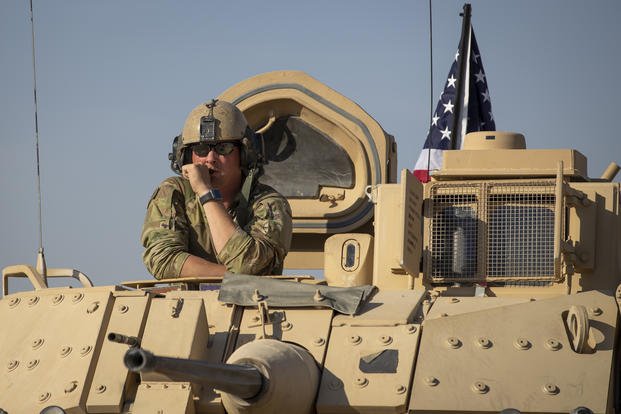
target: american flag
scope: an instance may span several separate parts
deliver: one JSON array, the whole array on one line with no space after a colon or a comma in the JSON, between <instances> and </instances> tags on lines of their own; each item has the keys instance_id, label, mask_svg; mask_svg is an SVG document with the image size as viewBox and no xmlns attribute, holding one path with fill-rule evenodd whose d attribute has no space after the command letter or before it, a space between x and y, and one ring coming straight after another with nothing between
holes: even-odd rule
<instances>
[{"instance_id":1,"label":"american flag","mask_svg":"<svg viewBox=\"0 0 621 414\"><path fill-rule=\"evenodd\" d=\"M461 82L457 82L461 59L458 51L451 67L445 86L434 113L429 131L421 153L415 165L414 173L421 182L428 182L433 171L442 168L442 151L452 149L451 140L456 139L454 149L460 149L465 133L477 131L495 131L495 126L488 87L474 31L470 28L469 42L471 46L467 50L465 74L464 78L467 82L462 94L463 100L457 130L453 134L454 122L454 116L457 105L457 86Z\"/></svg>"}]
</instances>

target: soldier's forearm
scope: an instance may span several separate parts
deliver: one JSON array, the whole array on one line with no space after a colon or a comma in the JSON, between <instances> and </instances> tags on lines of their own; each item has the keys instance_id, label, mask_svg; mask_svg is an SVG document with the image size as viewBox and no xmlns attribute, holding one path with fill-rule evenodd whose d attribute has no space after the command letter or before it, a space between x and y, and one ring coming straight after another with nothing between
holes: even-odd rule
<instances>
[{"instance_id":1,"label":"soldier's forearm","mask_svg":"<svg viewBox=\"0 0 621 414\"><path fill-rule=\"evenodd\" d=\"M180 277L192 277L215 276L222 276L226 273L226 268L224 265L211 262L197 256L189 255L181 268Z\"/></svg>"},{"instance_id":2,"label":"soldier's forearm","mask_svg":"<svg viewBox=\"0 0 621 414\"><path fill-rule=\"evenodd\" d=\"M202 205L208 222L213 244L217 253L220 253L222 249L235 232L237 228L235 223L226 210L221 202L215 201L209 201Z\"/></svg>"}]
</instances>

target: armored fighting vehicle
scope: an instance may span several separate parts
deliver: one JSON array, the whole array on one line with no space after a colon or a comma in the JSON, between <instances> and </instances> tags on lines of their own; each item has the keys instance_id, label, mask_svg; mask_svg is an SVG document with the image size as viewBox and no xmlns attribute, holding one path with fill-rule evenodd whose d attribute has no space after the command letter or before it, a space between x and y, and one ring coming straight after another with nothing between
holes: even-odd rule
<instances>
[{"instance_id":1,"label":"armored fighting vehicle","mask_svg":"<svg viewBox=\"0 0 621 414\"><path fill-rule=\"evenodd\" d=\"M618 320L621 303L621 231L619 183L612 182L618 168L614 164L599 178L587 177L587 159L576 150L530 150L521 134L485 131L468 135L461 151L445 151L442 169L423 185L407 170L398 173L396 140L357 104L302 72L280 71L252 77L226 90L219 98L235 103L245 114L253 129L262 133L265 164L262 179L288 197L294 214L293 246L286 260L287 276L267 277L228 275L224 277L134 281L117 286L93 287L86 276L75 270L14 265L3 269L3 297L0 303L1 338L0 343L0 408L7 413L420 413L433 412L618 413L621 392ZM81 280L81 288L49 288L47 278L65 275ZM34 288L30 291L8 293L8 279L26 276ZM305 269L322 268L325 279L305 276Z\"/></svg>"}]
</instances>

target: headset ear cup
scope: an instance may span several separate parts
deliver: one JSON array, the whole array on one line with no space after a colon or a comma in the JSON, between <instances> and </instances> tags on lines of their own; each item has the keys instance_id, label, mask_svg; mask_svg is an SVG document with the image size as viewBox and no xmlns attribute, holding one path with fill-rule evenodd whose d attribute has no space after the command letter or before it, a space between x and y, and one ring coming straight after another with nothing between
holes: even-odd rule
<instances>
[{"instance_id":1,"label":"headset ear cup","mask_svg":"<svg viewBox=\"0 0 621 414\"><path fill-rule=\"evenodd\" d=\"M171 170L177 174L181 174L181 167L182 163L179 162L182 160L183 149L180 146L180 142L181 136L179 135L173 139L172 146L172 150L170 154L169 152L168 159L171 161L170 166Z\"/></svg>"}]
</instances>

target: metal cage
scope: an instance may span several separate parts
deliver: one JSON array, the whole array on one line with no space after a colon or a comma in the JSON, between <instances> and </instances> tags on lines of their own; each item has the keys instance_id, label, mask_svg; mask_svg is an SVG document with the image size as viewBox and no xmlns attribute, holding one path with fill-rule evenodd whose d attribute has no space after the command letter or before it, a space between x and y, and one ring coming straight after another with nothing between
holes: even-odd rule
<instances>
[{"instance_id":1,"label":"metal cage","mask_svg":"<svg viewBox=\"0 0 621 414\"><path fill-rule=\"evenodd\" d=\"M433 282L488 281L502 281L513 282L523 280L550 281L559 279L558 266L555 266L555 239L560 239L561 235L557 224L560 219L554 180L515 181L462 183L448 182L433 183L430 187L425 211L426 235L425 273Z\"/></svg>"}]
</instances>

